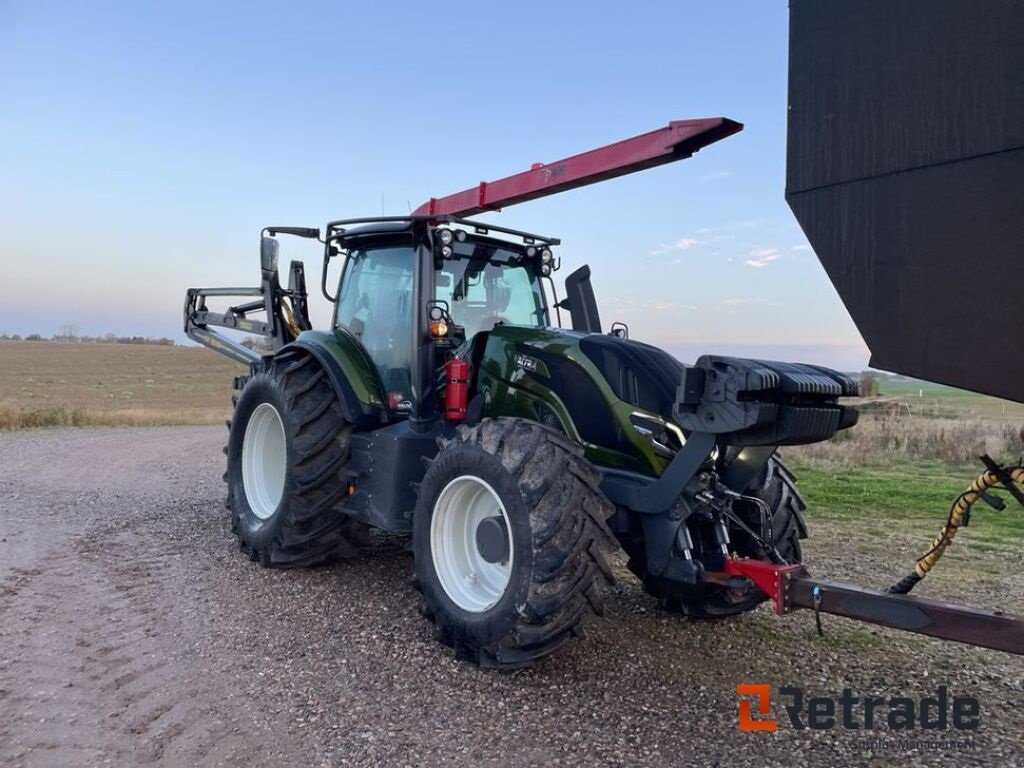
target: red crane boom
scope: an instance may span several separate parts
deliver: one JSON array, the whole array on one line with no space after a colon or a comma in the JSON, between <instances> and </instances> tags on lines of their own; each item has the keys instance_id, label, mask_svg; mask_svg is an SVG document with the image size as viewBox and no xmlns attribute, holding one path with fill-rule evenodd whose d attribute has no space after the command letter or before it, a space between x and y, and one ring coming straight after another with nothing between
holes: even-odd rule
<instances>
[{"instance_id":1,"label":"red crane boom","mask_svg":"<svg viewBox=\"0 0 1024 768\"><path fill-rule=\"evenodd\" d=\"M432 198L412 212L417 216L468 216L487 211L498 211L505 207L690 157L698 150L742 130L742 124L726 118L719 117L674 121L666 127L547 164L534 164L530 170L491 182L480 182L478 186L440 198Z\"/></svg>"}]
</instances>

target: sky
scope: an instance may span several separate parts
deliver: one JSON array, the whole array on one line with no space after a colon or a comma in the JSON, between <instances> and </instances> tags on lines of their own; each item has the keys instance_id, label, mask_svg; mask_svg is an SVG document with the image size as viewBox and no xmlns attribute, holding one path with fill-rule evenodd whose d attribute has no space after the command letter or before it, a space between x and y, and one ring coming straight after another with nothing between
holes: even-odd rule
<instances>
[{"instance_id":1,"label":"sky","mask_svg":"<svg viewBox=\"0 0 1024 768\"><path fill-rule=\"evenodd\" d=\"M0 253L5 289L0 308L0 332L51 334L71 322L82 332L170 336L182 342L181 311L186 287L258 284L258 234L265 225L321 226L332 218L407 213L425 200L688 118L724 115L745 124L745 130L683 161L489 214L495 223L561 237L562 276L589 262L603 322L624 321L635 339L662 346L686 362L705 352L801 360L852 370L867 365L867 349L784 201L786 124L787 8L784 1L702 3L681 1L638 4L523 2L507 3L170 2L0 0ZM319 281L320 250L314 242L283 241L282 260L305 259L311 284ZM313 308L316 325L328 323L329 307L323 299Z\"/></svg>"}]
</instances>

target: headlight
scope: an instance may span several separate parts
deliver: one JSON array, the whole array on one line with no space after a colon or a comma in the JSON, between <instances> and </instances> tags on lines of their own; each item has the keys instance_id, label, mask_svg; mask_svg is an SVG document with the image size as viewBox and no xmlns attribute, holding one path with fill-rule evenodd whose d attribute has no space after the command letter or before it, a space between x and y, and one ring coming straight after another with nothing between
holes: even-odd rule
<instances>
[{"instance_id":1,"label":"headlight","mask_svg":"<svg viewBox=\"0 0 1024 768\"><path fill-rule=\"evenodd\" d=\"M459 229L454 231L455 239L459 242L465 242L468 236L464 230Z\"/></svg>"},{"instance_id":2,"label":"headlight","mask_svg":"<svg viewBox=\"0 0 1024 768\"><path fill-rule=\"evenodd\" d=\"M443 245L441 249L441 253L442 257L446 259L451 258L453 254L453 248L449 245Z\"/></svg>"},{"instance_id":3,"label":"headlight","mask_svg":"<svg viewBox=\"0 0 1024 768\"><path fill-rule=\"evenodd\" d=\"M448 246L453 242L454 236L452 230L445 228L440 228L436 231L442 245Z\"/></svg>"},{"instance_id":4,"label":"headlight","mask_svg":"<svg viewBox=\"0 0 1024 768\"><path fill-rule=\"evenodd\" d=\"M550 264L542 264L540 271L542 276L546 277L550 276L551 272L551 268Z\"/></svg>"},{"instance_id":5,"label":"headlight","mask_svg":"<svg viewBox=\"0 0 1024 768\"><path fill-rule=\"evenodd\" d=\"M541 252L541 258L542 264L547 265L551 265L553 261L553 255L550 249L544 248Z\"/></svg>"}]
</instances>

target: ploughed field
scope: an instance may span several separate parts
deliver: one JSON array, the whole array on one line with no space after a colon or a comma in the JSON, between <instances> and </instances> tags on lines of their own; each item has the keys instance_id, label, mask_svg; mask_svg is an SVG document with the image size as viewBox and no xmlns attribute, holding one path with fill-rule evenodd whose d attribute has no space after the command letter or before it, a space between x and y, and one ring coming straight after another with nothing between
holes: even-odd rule
<instances>
[{"instance_id":1,"label":"ploughed field","mask_svg":"<svg viewBox=\"0 0 1024 768\"><path fill-rule=\"evenodd\" d=\"M246 373L244 367L204 348L139 344L99 344L15 341L0 341L0 430L43 426L216 424L229 417L232 377Z\"/></svg>"}]
</instances>

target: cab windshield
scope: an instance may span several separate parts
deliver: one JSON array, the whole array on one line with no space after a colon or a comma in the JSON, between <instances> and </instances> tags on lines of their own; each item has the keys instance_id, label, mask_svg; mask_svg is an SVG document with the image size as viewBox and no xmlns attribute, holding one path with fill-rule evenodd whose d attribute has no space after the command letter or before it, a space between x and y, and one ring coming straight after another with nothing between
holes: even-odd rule
<instances>
[{"instance_id":1,"label":"cab windshield","mask_svg":"<svg viewBox=\"0 0 1024 768\"><path fill-rule=\"evenodd\" d=\"M525 262L522 254L493 243L465 241L453 243L454 252L452 257L445 260L436 275L436 300L447 302L454 323L465 328L465 337L469 339L478 332L490 330L498 323L539 327L545 325L547 321L541 284L531 265Z\"/></svg>"}]
</instances>

